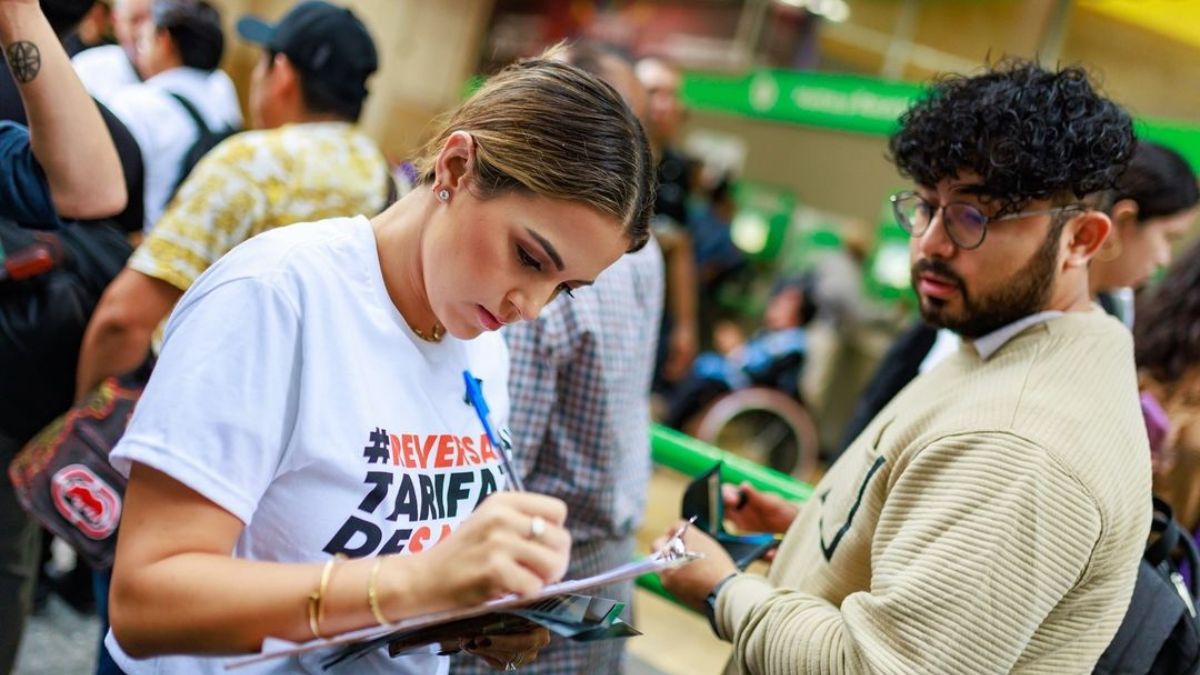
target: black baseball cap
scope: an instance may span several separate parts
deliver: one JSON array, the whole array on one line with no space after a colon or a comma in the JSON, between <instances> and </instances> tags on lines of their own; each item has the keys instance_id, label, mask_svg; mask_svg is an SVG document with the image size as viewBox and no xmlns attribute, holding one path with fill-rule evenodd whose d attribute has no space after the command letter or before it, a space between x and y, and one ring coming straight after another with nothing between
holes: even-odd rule
<instances>
[{"instance_id":1,"label":"black baseball cap","mask_svg":"<svg viewBox=\"0 0 1200 675\"><path fill-rule=\"evenodd\" d=\"M351 10L319 0L309 0L298 4L273 25L255 16L243 16L237 23L237 32L245 40L286 55L306 79L351 100L360 101L367 96L366 79L378 69L378 58L373 40L365 25Z\"/></svg>"}]
</instances>

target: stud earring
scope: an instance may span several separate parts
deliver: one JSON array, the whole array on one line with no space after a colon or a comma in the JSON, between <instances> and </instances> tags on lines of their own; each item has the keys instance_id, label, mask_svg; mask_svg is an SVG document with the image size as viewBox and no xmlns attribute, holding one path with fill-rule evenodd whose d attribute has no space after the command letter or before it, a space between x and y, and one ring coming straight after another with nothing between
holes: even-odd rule
<instances>
[{"instance_id":1,"label":"stud earring","mask_svg":"<svg viewBox=\"0 0 1200 675\"><path fill-rule=\"evenodd\" d=\"M438 199L443 202L447 202L450 197L450 193L448 189L443 188L436 193Z\"/></svg>"}]
</instances>

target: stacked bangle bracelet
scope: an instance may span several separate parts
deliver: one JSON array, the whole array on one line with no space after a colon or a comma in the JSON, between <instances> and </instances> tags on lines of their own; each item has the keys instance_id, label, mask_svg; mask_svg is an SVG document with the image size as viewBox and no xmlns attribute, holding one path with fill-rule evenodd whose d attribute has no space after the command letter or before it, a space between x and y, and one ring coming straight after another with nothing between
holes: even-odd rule
<instances>
[{"instance_id":1,"label":"stacked bangle bracelet","mask_svg":"<svg viewBox=\"0 0 1200 675\"><path fill-rule=\"evenodd\" d=\"M380 556L375 559L369 574L367 593L369 607L376 621L382 626L388 626L390 623L382 612L378 603L377 586L377 578L381 567L384 560L384 556Z\"/></svg>"},{"instance_id":2,"label":"stacked bangle bracelet","mask_svg":"<svg viewBox=\"0 0 1200 675\"><path fill-rule=\"evenodd\" d=\"M310 630L315 638L320 639L324 638L320 631L320 626L324 609L323 602L335 564L345 559L345 555L337 554L327 560L323 566L318 587L315 591L308 596L308 617Z\"/></svg>"}]
</instances>

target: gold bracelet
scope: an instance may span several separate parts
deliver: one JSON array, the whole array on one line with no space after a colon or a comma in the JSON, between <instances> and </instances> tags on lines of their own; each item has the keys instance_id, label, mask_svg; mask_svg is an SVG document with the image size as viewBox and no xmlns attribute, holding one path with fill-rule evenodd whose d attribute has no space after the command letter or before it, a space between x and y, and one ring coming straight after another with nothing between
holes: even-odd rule
<instances>
[{"instance_id":1,"label":"gold bracelet","mask_svg":"<svg viewBox=\"0 0 1200 675\"><path fill-rule=\"evenodd\" d=\"M369 573L369 578L367 592L369 606L377 622L382 626L390 626L391 624L384 615L379 606L377 592L377 578L385 556L379 556L376 559Z\"/></svg>"},{"instance_id":2,"label":"gold bracelet","mask_svg":"<svg viewBox=\"0 0 1200 675\"><path fill-rule=\"evenodd\" d=\"M327 560L323 567L317 590L308 596L308 617L310 630L316 639L325 639L319 629L323 614L324 607L323 603L325 594L327 590L333 567L338 562L345 559L344 555L339 553Z\"/></svg>"}]
</instances>

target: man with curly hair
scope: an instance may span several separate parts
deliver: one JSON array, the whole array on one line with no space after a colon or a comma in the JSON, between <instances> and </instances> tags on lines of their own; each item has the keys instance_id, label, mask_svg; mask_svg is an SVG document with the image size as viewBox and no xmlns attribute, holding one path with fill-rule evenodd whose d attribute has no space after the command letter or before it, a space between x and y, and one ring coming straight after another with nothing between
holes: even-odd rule
<instances>
[{"instance_id":1,"label":"man with curly hair","mask_svg":"<svg viewBox=\"0 0 1200 675\"><path fill-rule=\"evenodd\" d=\"M1150 518L1150 470L1146 434L1139 411L1130 336L1122 326L1089 301L1087 265L1112 228L1103 201L1134 149L1130 118L1119 106L1097 94L1080 68L1050 71L1026 62L1006 61L977 76L940 79L904 116L890 143L891 157L916 188L892 197L898 222L911 234L912 277L924 319L965 338L958 352L915 380L872 420L801 506L744 487L725 498L738 527L786 533L767 578L741 573L709 538L689 532L687 545L708 557L663 577L667 588L692 606L707 610L717 635L735 644L730 670L751 673L1089 673L1119 626L1130 600Z\"/></svg>"}]
</instances>

